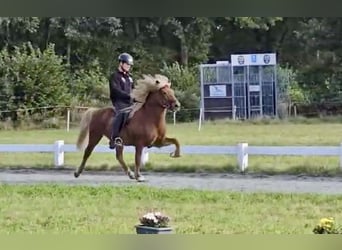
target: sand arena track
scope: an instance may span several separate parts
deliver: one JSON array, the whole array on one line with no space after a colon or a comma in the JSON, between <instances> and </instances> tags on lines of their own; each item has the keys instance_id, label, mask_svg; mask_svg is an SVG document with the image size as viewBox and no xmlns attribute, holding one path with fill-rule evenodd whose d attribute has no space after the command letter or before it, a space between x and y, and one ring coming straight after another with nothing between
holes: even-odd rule
<instances>
[{"instance_id":1,"label":"sand arena track","mask_svg":"<svg viewBox=\"0 0 342 250\"><path fill-rule=\"evenodd\" d=\"M130 179L121 172L99 171L85 171L78 179L74 178L73 173L74 169L44 170L26 169L12 170L4 169L0 171L0 183L5 184L52 184L87 185L93 186L106 184L115 186L124 185L133 185L131 186L143 185L161 188L182 189L186 188L200 190L220 190L246 192L269 192L292 193L342 194L342 177L312 177L306 176L280 175L274 176L250 174L196 174L166 173L144 173L148 182L140 183Z\"/></svg>"}]
</instances>

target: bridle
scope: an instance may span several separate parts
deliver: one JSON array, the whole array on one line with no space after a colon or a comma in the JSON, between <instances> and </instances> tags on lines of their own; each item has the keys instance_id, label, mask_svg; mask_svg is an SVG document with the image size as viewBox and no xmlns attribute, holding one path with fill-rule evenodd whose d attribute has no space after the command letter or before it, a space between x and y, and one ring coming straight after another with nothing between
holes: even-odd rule
<instances>
[{"instance_id":1,"label":"bridle","mask_svg":"<svg viewBox=\"0 0 342 250\"><path fill-rule=\"evenodd\" d=\"M170 110L172 102L173 101L165 100L165 102L163 102L161 106L165 109L166 109ZM162 87L160 90L164 89L165 88L169 88L169 86L165 85L167 86Z\"/></svg>"}]
</instances>

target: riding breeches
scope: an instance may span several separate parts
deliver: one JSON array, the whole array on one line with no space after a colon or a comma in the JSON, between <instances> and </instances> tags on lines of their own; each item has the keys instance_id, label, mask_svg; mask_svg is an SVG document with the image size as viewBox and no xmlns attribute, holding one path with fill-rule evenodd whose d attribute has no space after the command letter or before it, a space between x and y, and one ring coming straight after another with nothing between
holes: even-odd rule
<instances>
[{"instance_id":1,"label":"riding breeches","mask_svg":"<svg viewBox=\"0 0 342 250\"><path fill-rule=\"evenodd\" d=\"M129 115L129 111L125 110L117 110L116 114L114 118L112 133L112 139L114 139L119 136L119 134L121 130L125 124Z\"/></svg>"}]
</instances>

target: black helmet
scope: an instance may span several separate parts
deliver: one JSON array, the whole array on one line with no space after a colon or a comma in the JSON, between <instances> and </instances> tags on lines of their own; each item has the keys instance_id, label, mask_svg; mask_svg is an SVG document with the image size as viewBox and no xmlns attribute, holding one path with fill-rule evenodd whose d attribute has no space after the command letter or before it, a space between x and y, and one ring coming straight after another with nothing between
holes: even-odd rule
<instances>
[{"instance_id":1,"label":"black helmet","mask_svg":"<svg viewBox=\"0 0 342 250\"><path fill-rule=\"evenodd\" d=\"M123 62L129 64L129 65L133 65L133 58L130 54L126 53L121 53L123 54L120 54L118 58L119 62Z\"/></svg>"}]
</instances>

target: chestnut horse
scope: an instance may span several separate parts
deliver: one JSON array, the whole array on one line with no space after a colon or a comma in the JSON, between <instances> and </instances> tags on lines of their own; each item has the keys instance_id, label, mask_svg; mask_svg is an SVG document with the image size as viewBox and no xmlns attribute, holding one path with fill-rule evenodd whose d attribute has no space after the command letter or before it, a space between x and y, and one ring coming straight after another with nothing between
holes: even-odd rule
<instances>
[{"instance_id":1,"label":"chestnut horse","mask_svg":"<svg viewBox=\"0 0 342 250\"><path fill-rule=\"evenodd\" d=\"M140 171L142 151L144 147L161 147L175 144L175 150L171 157L180 157L180 145L177 139L166 137L166 110L176 111L180 108L180 104L176 97L169 81L165 76L159 75L152 76L144 74L143 79L138 80L136 85L132 92L131 96L139 102L132 105L127 123L121 130L120 135L123 140L123 145L135 146L135 168L134 172L126 164L123 158L123 151L124 147L116 147L116 158L129 178L141 181L145 180ZM81 174L85 167L86 162L95 147L104 135L109 139L111 134L114 118L115 110L110 106L105 108L90 108L82 116L79 135L77 141L77 149L84 149L83 159L80 165L73 175L77 178Z\"/></svg>"}]
</instances>

